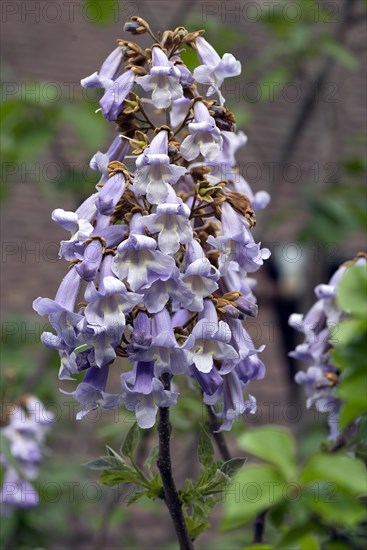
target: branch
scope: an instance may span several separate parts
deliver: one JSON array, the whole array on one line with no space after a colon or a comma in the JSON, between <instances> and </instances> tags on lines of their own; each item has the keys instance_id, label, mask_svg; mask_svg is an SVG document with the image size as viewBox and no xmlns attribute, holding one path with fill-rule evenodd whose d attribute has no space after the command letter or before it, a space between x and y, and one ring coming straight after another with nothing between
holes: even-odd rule
<instances>
[{"instance_id":1,"label":"branch","mask_svg":"<svg viewBox=\"0 0 367 550\"><path fill-rule=\"evenodd\" d=\"M180 547L180 550L195 550L188 532L182 509L182 503L179 497L172 474L172 469L170 451L170 436L172 428L170 421L168 407L159 407L158 431L159 439L159 452L157 464L162 480L164 491L164 499L172 520ZM170 390L170 374L164 373L161 378L166 390Z\"/></svg>"},{"instance_id":2,"label":"branch","mask_svg":"<svg viewBox=\"0 0 367 550\"><path fill-rule=\"evenodd\" d=\"M207 405L209 420L208 424L213 437L223 460L227 461L231 459L231 455L229 451L224 437L222 433L216 431L219 426L217 418L214 413L211 407ZM267 510L259 513L254 522L254 536L253 543L263 543L263 536L265 528L265 522Z\"/></svg>"}]
</instances>

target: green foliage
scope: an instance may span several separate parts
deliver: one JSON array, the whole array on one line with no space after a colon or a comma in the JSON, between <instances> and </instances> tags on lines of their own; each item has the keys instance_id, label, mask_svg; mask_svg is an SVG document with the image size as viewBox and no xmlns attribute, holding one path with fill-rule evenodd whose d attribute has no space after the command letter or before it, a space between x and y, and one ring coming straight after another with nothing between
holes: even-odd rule
<instances>
[{"instance_id":1,"label":"green foliage","mask_svg":"<svg viewBox=\"0 0 367 550\"><path fill-rule=\"evenodd\" d=\"M139 436L138 427L135 422L130 429L122 445L120 450L121 454L127 457L132 461L134 460L134 456L136 451L139 440Z\"/></svg>"},{"instance_id":2,"label":"green foliage","mask_svg":"<svg viewBox=\"0 0 367 550\"><path fill-rule=\"evenodd\" d=\"M266 427L268 426L248 431L241 436L238 441L240 447L254 455L273 464L285 478L294 478L296 466L295 459L295 443L290 431L280 427Z\"/></svg>"},{"instance_id":3,"label":"green foliage","mask_svg":"<svg viewBox=\"0 0 367 550\"><path fill-rule=\"evenodd\" d=\"M347 270L338 287L337 299L338 305L341 309L349 313L350 317L339 324L336 334L337 340L333 354L333 359L338 368L342 371L337 391L343 402L340 414L341 429L346 429L350 423L367 413L367 399L366 395L367 381L367 374L365 366L367 351L367 300L366 296L367 284L367 265L354 265Z\"/></svg>"},{"instance_id":4,"label":"green foliage","mask_svg":"<svg viewBox=\"0 0 367 550\"><path fill-rule=\"evenodd\" d=\"M228 486L224 501L224 514L222 524L224 530L236 529L254 521L259 513L267 513L268 528L273 529L271 540L278 549L295 548L320 548L320 540L326 541L331 529L343 529L343 540L355 540L359 524L365 516L365 507L361 499L367 494L367 472L363 461L341 453L318 453L311 456L303 467L296 466L295 457L295 442L291 433L279 427L272 428L264 427L254 429L239 438L239 446L254 455L265 460L268 464L251 464L239 472L232 484Z\"/></svg>"},{"instance_id":5,"label":"green foliage","mask_svg":"<svg viewBox=\"0 0 367 550\"><path fill-rule=\"evenodd\" d=\"M83 11L88 21L97 25L101 25L102 26L107 24L118 19L118 13L119 5L122 4L119 0L84 0Z\"/></svg>"},{"instance_id":6,"label":"green foliage","mask_svg":"<svg viewBox=\"0 0 367 550\"><path fill-rule=\"evenodd\" d=\"M235 477L245 463L246 458L234 458L225 462L221 462L216 460L213 446L210 437L204 428L201 428L198 449L198 456L201 466L201 471L196 483L192 480L186 480L184 488L180 492L189 532L193 539L203 532L208 525L208 517L213 509L222 499L227 487Z\"/></svg>"}]
</instances>

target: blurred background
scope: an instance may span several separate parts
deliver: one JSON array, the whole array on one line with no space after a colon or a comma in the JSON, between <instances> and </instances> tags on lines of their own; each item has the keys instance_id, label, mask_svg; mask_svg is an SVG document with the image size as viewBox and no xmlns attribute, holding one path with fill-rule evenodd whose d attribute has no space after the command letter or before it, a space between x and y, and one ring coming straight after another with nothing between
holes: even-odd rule
<instances>
[{"instance_id":1,"label":"blurred background","mask_svg":"<svg viewBox=\"0 0 367 550\"><path fill-rule=\"evenodd\" d=\"M366 247L365 179L366 175L366 2L362 0L248 0L228 1L177 0L123 0L35 1L2 1L1 91L2 95L1 155L2 295L2 398L6 404L27 392L37 395L56 414L57 422L49 439L47 455L39 488L42 502L37 509L5 519L2 532L4 548L43 548L59 550L77 545L80 550L130 548L174 548L172 528L161 505L143 501L139 507L125 507L126 494L99 487L96 475L80 465L103 453L104 443L117 447L133 419L125 414L95 413L82 422L75 422L75 403L58 392L58 357L41 346L39 336L48 325L33 313L31 302L38 296L53 297L67 265L56 256L64 232L51 221L51 211L58 207L72 211L92 191L99 177L87 166L96 149L106 150L113 136L114 127L93 111L98 107L99 90L81 90L79 80L97 70L118 39L126 37L122 27L134 14L147 19L154 31L184 26L189 30L205 28L207 40L222 54L231 51L242 63L242 76L225 81L223 93L237 120L237 127L248 135L248 143L238 154L239 170L255 191L265 189L271 193L271 205L259 215L254 238L272 250L272 257L256 275L260 317L247 325L256 345L266 344L262 357L267 369L267 377L249 388L259 402L259 413L247 423L283 423L303 437L301 452L310 453L325 435L325 421L304 410L304 397L292 380L297 367L286 355L298 342L286 323L291 312L304 312L314 301L313 287L326 281L339 264ZM193 427L205 418L199 397L189 393L173 413L175 455L179 458L175 473L180 480L192 474ZM241 532L216 536L216 548L241 548ZM201 538L197 548L209 548L215 539L212 531ZM184 58L190 68L194 66L195 54L188 52ZM147 432L143 445L150 448L155 435ZM244 430L244 424L236 423L234 433ZM71 392L73 387L64 382L63 388Z\"/></svg>"}]
</instances>

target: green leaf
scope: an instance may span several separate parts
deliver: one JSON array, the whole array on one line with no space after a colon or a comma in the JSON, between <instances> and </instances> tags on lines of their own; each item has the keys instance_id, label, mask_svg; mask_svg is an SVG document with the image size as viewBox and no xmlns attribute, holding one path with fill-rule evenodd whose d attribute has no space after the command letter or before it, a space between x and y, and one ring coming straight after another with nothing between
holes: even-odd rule
<instances>
[{"instance_id":1,"label":"green leaf","mask_svg":"<svg viewBox=\"0 0 367 550\"><path fill-rule=\"evenodd\" d=\"M84 19L90 23L98 25L104 25L112 21L116 21L118 17L119 13L119 0L84 0L84 4L82 10Z\"/></svg>"},{"instance_id":2,"label":"green leaf","mask_svg":"<svg viewBox=\"0 0 367 550\"><path fill-rule=\"evenodd\" d=\"M343 490L354 496L359 496L367 494L367 471L365 466L362 461L342 454L319 454L312 457L303 470L300 475L300 481L307 483L319 481L327 481L335 484L337 491Z\"/></svg>"},{"instance_id":3,"label":"green leaf","mask_svg":"<svg viewBox=\"0 0 367 550\"><path fill-rule=\"evenodd\" d=\"M348 49L336 41L329 39L323 43L323 52L333 57L337 61L347 68L353 70L357 69L359 65L359 61L357 57Z\"/></svg>"},{"instance_id":4,"label":"green leaf","mask_svg":"<svg viewBox=\"0 0 367 550\"><path fill-rule=\"evenodd\" d=\"M192 516L186 515L185 514L185 518L189 534L194 541L198 536L204 532L206 528L210 525L209 522L204 519Z\"/></svg>"},{"instance_id":5,"label":"green leaf","mask_svg":"<svg viewBox=\"0 0 367 550\"><path fill-rule=\"evenodd\" d=\"M303 502L305 506L316 514L321 517L324 522L329 525L334 523L340 526L352 526L362 521L365 516L365 506L352 495L344 490L339 488L335 492L331 492L329 487L331 483L325 483L318 486L317 495L313 490L308 492L306 487L302 496ZM315 482L311 485L314 489Z\"/></svg>"},{"instance_id":6,"label":"green leaf","mask_svg":"<svg viewBox=\"0 0 367 550\"><path fill-rule=\"evenodd\" d=\"M233 529L246 524L255 518L258 513L267 509L282 501L285 497L283 491L286 483L282 475L270 465L253 465L245 468L238 473L234 481L223 491L221 500L224 506L224 512L222 524L222 529Z\"/></svg>"},{"instance_id":7,"label":"green leaf","mask_svg":"<svg viewBox=\"0 0 367 550\"><path fill-rule=\"evenodd\" d=\"M157 498L164 498L164 493L161 476L158 472L153 478L149 480L149 487L146 493L149 498L154 500Z\"/></svg>"},{"instance_id":8,"label":"green leaf","mask_svg":"<svg viewBox=\"0 0 367 550\"><path fill-rule=\"evenodd\" d=\"M122 458L117 458L113 456L104 456L97 459L88 462L83 464L83 466L87 467L94 470L118 469L119 469L123 463Z\"/></svg>"},{"instance_id":9,"label":"green leaf","mask_svg":"<svg viewBox=\"0 0 367 550\"><path fill-rule=\"evenodd\" d=\"M309 534L301 538L298 542L299 545L301 550L320 550L320 546L319 543L316 538Z\"/></svg>"},{"instance_id":10,"label":"green leaf","mask_svg":"<svg viewBox=\"0 0 367 550\"><path fill-rule=\"evenodd\" d=\"M137 423L134 423L127 434L123 443L121 446L120 451L124 456L126 456L132 460L134 459L135 452L138 444L139 438L139 433Z\"/></svg>"},{"instance_id":11,"label":"green leaf","mask_svg":"<svg viewBox=\"0 0 367 550\"><path fill-rule=\"evenodd\" d=\"M117 471L111 471L107 470L102 473L99 479L100 483L109 487L112 487L119 484L124 483L129 483L140 484L140 479L137 474L135 470L126 465L123 468Z\"/></svg>"},{"instance_id":12,"label":"green leaf","mask_svg":"<svg viewBox=\"0 0 367 550\"><path fill-rule=\"evenodd\" d=\"M146 496L147 491L137 491L127 500L127 504L128 506L134 503L143 497Z\"/></svg>"},{"instance_id":13,"label":"green leaf","mask_svg":"<svg viewBox=\"0 0 367 550\"><path fill-rule=\"evenodd\" d=\"M281 67L271 71L263 77L260 83L261 89L261 100L268 102L273 103L275 99L282 90L285 84L291 79L292 75L291 70L286 67Z\"/></svg>"},{"instance_id":14,"label":"green leaf","mask_svg":"<svg viewBox=\"0 0 367 550\"><path fill-rule=\"evenodd\" d=\"M232 458L221 465L220 469L224 474L230 478L234 477L246 462L247 458Z\"/></svg>"},{"instance_id":15,"label":"green leaf","mask_svg":"<svg viewBox=\"0 0 367 550\"><path fill-rule=\"evenodd\" d=\"M82 104L74 105L69 104L62 107L61 115L63 120L65 121L71 126L82 141L91 151L97 149L104 140L106 135L106 127L104 123L104 119L98 114L94 113L90 105L81 103Z\"/></svg>"},{"instance_id":16,"label":"green leaf","mask_svg":"<svg viewBox=\"0 0 367 550\"><path fill-rule=\"evenodd\" d=\"M241 448L260 458L267 461L276 466L286 479L292 479L296 475L295 452L295 444L294 439L290 431L280 427L261 427L249 431L245 433L239 438L238 443Z\"/></svg>"},{"instance_id":17,"label":"green leaf","mask_svg":"<svg viewBox=\"0 0 367 550\"><path fill-rule=\"evenodd\" d=\"M350 344L356 337L359 334L366 331L366 324L365 320L355 319L346 319L339 324L335 333L338 346L344 346Z\"/></svg>"},{"instance_id":18,"label":"green leaf","mask_svg":"<svg viewBox=\"0 0 367 550\"><path fill-rule=\"evenodd\" d=\"M345 311L361 319L366 319L367 311L367 265L354 265L348 269L339 284L337 295L337 301L340 308Z\"/></svg>"},{"instance_id":19,"label":"green leaf","mask_svg":"<svg viewBox=\"0 0 367 550\"><path fill-rule=\"evenodd\" d=\"M283 537L276 543L276 548L280 550L285 550L288 548L292 550L296 547L296 543L303 539L309 533L314 530L314 524L311 522L306 522L305 524L289 529Z\"/></svg>"},{"instance_id":20,"label":"green leaf","mask_svg":"<svg viewBox=\"0 0 367 550\"><path fill-rule=\"evenodd\" d=\"M145 461L144 465L150 470L151 470L153 464L156 460L158 456L159 450L159 445L156 445L152 447L146 460Z\"/></svg>"},{"instance_id":21,"label":"green leaf","mask_svg":"<svg viewBox=\"0 0 367 550\"><path fill-rule=\"evenodd\" d=\"M366 392L367 386L367 371L357 371L352 374L346 378L341 380L340 385L337 390L337 394L344 400L356 406L360 407L360 411L367 411L367 396Z\"/></svg>"},{"instance_id":22,"label":"green leaf","mask_svg":"<svg viewBox=\"0 0 367 550\"><path fill-rule=\"evenodd\" d=\"M357 405L353 403L345 402L342 406L339 416L339 422L341 429L347 428L354 420L358 418L365 413L365 406Z\"/></svg>"},{"instance_id":23,"label":"green leaf","mask_svg":"<svg viewBox=\"0 0 367 550\"><path fill-rule=\"evenodd\" d=\"M274 547L267 544L253 544L245 547L245 550L273 550L274 548Z\"/></svg>"},{"instance_id":24,"label":"green leaf","mask_svg":"<svg viewBox=\"0 0 367 550\"><path fill-rule=\"evenodd\" d=\"M215 462L215 458L214 449L210 437L204 428L202 426L200 433L198 448L198 455L199 461L204 467L213 465Z\"/></svg>"},{"instance_id":25,"label":"green leaf","mask_svg":"<svg viewBox=\"0 0 367 550\"><path fill-rule=\"evenodd\" d=\"M105 446L108 456L111 457L112 457L119 461L123 463L123 460L121 456L113 449L109 446L107 445Z\"/></svg>"}]
</instances>

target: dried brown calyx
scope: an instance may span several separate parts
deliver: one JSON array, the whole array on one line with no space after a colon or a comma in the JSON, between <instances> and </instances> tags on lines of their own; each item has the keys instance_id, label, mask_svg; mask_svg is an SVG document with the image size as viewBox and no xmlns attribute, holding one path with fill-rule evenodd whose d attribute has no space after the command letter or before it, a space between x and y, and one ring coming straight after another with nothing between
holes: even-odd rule
<instances>
[{"instance_id":1,"label":"dried brown calyx","mask_svg":"<svg viewBox=\"0 0 367 550\"><path fill-rule=\"evenodd\" d=\"M111 224L115 224L119 221L129 222L133 214L138 213L144 213L145 211L141 205L137 203L135 195L133 191L127 186L122 196L116 206L114 212L110 218Z\"/></svg>"},{"instance_id":2,"label":"dried brown calyx","mask_svg":"<svg viewBox=\"0 0 367 550\"><path fill-rule=\"evenodd\" d=\"M247 219L251 228L256 225L256 220L255 213L252 207L250 199L247 196L237 192L227 190L225 196L225 200L239 213Z\"/></svg>"}]
</instances>

